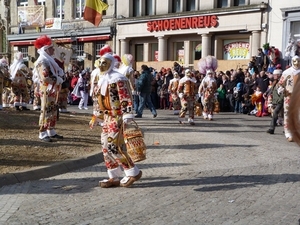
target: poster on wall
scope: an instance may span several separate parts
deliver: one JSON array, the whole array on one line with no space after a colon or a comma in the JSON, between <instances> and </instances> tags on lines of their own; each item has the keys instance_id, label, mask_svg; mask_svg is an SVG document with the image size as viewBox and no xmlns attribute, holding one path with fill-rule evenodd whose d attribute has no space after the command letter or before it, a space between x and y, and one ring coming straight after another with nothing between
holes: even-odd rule
<instances>
[{"instance_id":1,"label":"poster on wall","mask_svg":"<svg viewBox=\"0 0 300 225\"><path fill-rule=\"evenodd\" d=\"M178 49L178 60L179 64L182 64L180 65L184 64L184 49L180 49L179 51Z\"/></svg>"},{"instance_id":2,"label":"poster on wall","mask_svg":"<svg viewBox=\"0 0 300 225\"><path fill-rule=\"evenodd\" d=\"M45 21L45 29L48 30L50 29L51 30L55 29L60 30L62 29L61 24L61 19L59 18L47 18Z\"/></svg>"},{"instance_id":3,"label":"poster on wall","mask_svg":"<svg viewBox=\"0 0 300 225\"><path fill-rule=\"evenodd\" d=\"M44 25L44 6L42 5L35 5L33 6L22 6L18 7L18 16L19 20L18 20L20 27L43 27Z\"/></svg>"},{"instance_id":4,"label":"poster on wall","mask_svg":"<svg viewBox=\"0 0 300 225\"><path fill-rule=\"evenodd\" d=\"M250 44L248 39L239 39L237 40L224 40L223 53L223 59L225 60L229 60L250 59Z\"/></svg>"}]
</instances>

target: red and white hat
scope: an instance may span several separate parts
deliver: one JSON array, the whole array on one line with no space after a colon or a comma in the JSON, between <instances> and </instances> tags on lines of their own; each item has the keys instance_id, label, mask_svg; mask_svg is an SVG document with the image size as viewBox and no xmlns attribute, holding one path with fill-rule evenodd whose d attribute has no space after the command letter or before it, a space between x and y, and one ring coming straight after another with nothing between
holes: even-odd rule
<instances>
[{"instance_id":1,"label":"red and white hat","mask_svg":"<svg viewBox=\"0 0 300 225\"><path fill-rule=\"evenodd\" d=\"M100 49L99 54L101 56L102 56L107 53L112 54L113 52L110 46L109 45L105 45Z\"/></svg>"}]
</instances>

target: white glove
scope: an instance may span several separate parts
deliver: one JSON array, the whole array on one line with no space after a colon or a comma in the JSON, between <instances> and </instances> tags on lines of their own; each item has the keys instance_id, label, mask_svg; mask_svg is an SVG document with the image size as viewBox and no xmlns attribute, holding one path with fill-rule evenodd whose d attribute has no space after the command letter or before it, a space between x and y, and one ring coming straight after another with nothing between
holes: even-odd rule
<instances>
[{"instance_id":1,"label":"white glove","mask_svg":"<svg viewBox=\"0 0 300 225\"><path fill-rule=\"evenodd\" d=\"M123 123L127 124L133 121L134 117L134 115L129 113L128 114L124 114L123 117Z\"/></svg>"},{"instance_id":2,"label":"white glove","mask_svg":"<svg viewBox=\"0 0 300 225\"><path fill-rule=\"evenodd\" d=\"M179 93L179 95L178 95L180 99L183 98L184 93L183 95L183 93Z\"/></svg>"},{"instance_id":3,"label":"white glove","mask_svg":"<svg viewBox=\"0 0 300 225\"><path fill-rule=\"evenodd\" d=\"M123 123L128 124L133 121L133 118L125 118L124 120L123 118Z\"/></svg>"},{"instance_id":4,"label":"white glove","mask_svg":"<svg viewBox=\"0 0 300 225\"><path fill-rule=\"evenodd\" d=\"M136 95L137 93L137 92L133 90L132 93L132 95Z\"/></svg>"},{"instance_id":5,"label":"white glove","mask_svg":"<svg viewBox=\"0 0 300 225\"><path fill-rule=\"evenodd\" d=\"M284 88L280 86L279 88L278 86L277 93L280 95L282 92L283 94Z\"/></svg>"},{"instance_id":6,"label":"white glove","mask_svg":"<svg viewBox=\"0 0 300 225\"><path fill-rule=\"evenodd\" d=\"M137 95L140 95L140 92L136 92Z\"/></svg>"}]
</instances>

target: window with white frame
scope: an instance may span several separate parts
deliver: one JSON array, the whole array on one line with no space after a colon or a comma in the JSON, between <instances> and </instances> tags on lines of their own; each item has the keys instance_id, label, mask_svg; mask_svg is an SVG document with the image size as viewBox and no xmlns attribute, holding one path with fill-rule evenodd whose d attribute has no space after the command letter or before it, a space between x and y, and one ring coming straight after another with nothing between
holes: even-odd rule
<instances>
[{"instance_id":1,"label":"window with white frame","mask_svg":"<svg viewBox=\"0 0 300 225\"><path fill-rule=\"evenodd\" d=\"M223 8L228 7L228 0L218 0L217 3L217 8Z\"/></svg>"},{"instance_id":2,"label":"window with white frame","mask_svg":"<svg viewBox=\"0 0 300 225\"><path fill-rule=\"evenodd\" d=\"M23 56L23 59L26 61L30 60L28 58L28 46L21 46L23 47L19 47L19 51L22 52Z\"/></svg>"},{"instance_id":3,"label":"window with white frame","mask_svg":"<svg viewBox=\"0 0 300 225\"><path fill-rule=\"evenodd\" d=\"M146 0L145 5L145 15L154 15L154 0Z\"/></svg>"},{"instance_id":4,"label":"window with white frame","mask_svg":"<svg viewBox=\"0 0 300 225\"><path fill-rule=\"evenodd\" d=\"M97 57L100 57L99 53L101 48L104 47L105 43L104 41L99 41L95 43L95 47L94 50L95 48L95 53L93 54Z\"/></svg>"},{"instance_id":5,"label":"window with white frame","mask_svg":"<svg viewBox=\"0 0 300 225\"><path fill-rule=\"evenodd\" d=\"M133 0L133 16L135 17L137 16L141 16L141 0Z\"/></svg>"},{"instance_id":6,"label":"window with white frame","mask_svg":"<svg viewBox=\"0 0 300 225\"><path fill-rule=\"evenodd\" d=\"M174 0L170 2L172 2L173 3L172 8L172 12L174 13L182 11L181 10L181 0Z\"/></svg>"},{"instance_id":7,"label":"window with white frame","mask_svg":"<svg viewBox=\"0 0 300 225\"><path fill-rule=\"evenodd\" d=\"M74 8L75 14L75 18L78 19L79 19L83 18L83 14L85 5L85 0L75 0L75 6L74 4L75 10Z\"/></svg>"},{"instance_id":8,"label":"window with white frame","mask_svg":"<svg viewBox=\"0 0 300 225\"><path fill-rule=\"evenodd\" d=\"M196 9L196 0L186 0L186 11L195 11Z\"/></svg>"},{"instance_id":9,"label":"window with white frame","mask_svg":"<svg viewBox=\"0 0 300 225\"><path fill-rule=\"evenodd\" d=\"M83 57L84 55L84 43L82 42L78 43L77 44L76 55L80 57Z\"/></svg>"},{"instance_id":10,"label":"window with white frame","mask_svg":"<svg viewBox=\"0 0 300 225\"><path fill-rule=\"evenodd\" d=\"M246 5L246 0L234 0L234 6L241 6Z\"/></svg>"},{"instance_id":11,"label":"window with white frame","mask_svg":"<svg viewBox=\"0 0 300 225\"><path fill-rule=\"evenodd\" d=\"M18 6L28 6L28 0L18 0L17 3Z\"/></svg>"},{"instance_id":12,"label":"window with white frame","mask_svg":"<svg viewBox=\"0 0 300 225\"><path fill-rule=\"evenodd\" d=\"M38 5L45 5L45 0L38 0Z\"/></svg>"},{"instance_id":13,"label":"window with white frame","mask_svg":"<svg viewBox=\"0 0 300 225\"><path fill-rule=\"evenodd\" d=\"M64 12L65 0L56 0L54 1L55 5L54 7L55 11L55 16L56 18L60 18L64 19Z\"/></svg>"}]
</instances>

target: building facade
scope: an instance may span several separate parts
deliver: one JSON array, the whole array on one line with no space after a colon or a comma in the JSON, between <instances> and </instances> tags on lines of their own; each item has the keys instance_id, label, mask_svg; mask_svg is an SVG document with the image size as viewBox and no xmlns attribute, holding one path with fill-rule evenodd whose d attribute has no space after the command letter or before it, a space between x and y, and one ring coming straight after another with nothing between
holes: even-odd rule
<instances>
[{"instance_id":1,"label":"building facade","mask_svg":"<svg viewBox=\"0 0 300 225\"><path fill-rule=\"evenodd\" d=\"M174 61L177 61L185 67L195 67L197 70L197 63L200 58L209 55L213 55L217 57L220 69L243 67L247 66L251 56L257 54L257 50L267 41L268 4L258 0L169 0L162 1L153 0L125 0L117 2L116 43L117 51L120 55L130 52L134 55L138 65L144 62L146 62L153 67L158 69L162 66L167 67L171 67ZM126 4L129 7L121 7Z\"/></svg>"},{"instance_id":2,"label":"building facade","mask_svg":"<svg viewBox=\"0 0 300 225\"><path fill-rule=\"evenodd\" d=\"M21 51L28 66L32 67L35 60L38 56L37 51L34 46L34 41L41 35L47 35L51 37L56 44L72 50L72 55L71 60L81 65L85 68L88 67L92 69L95 58L96 59L100 49L107 43L113 46L114 27L113 23L114 7L114 0L109 0L105 1L109 6L107 10L103 12L103 19L100 25L97 27L83 19L85 0L55 0L51 1L47 0L20 0L16 1L10 1L10 32L7 36L7 39L12 60L13 52Z\"/></svg>"},{"instance_id":3,"label":"building facade","mask_svg":"<svg viewBox=\"0 0 300 225\"><path fill-rule=\"evenodd\" d=\"M219 64L219 70L246 68L251 57L257 54L257 49L262 47L266 43L277 47L281 52L283 58L291 36L295 40L300 39L300 4L298 0L280 1L240 0L103 0L110 6L103 14L103 19L100 25L96 27L83 19L85 0L21 0L15 1L1 0L1 23L4 25L0 31L3 40L0 46L0 51L12 56L15 51L22 51L30 68L38 54L33 44L37 37L44 34L49 35L59 45L72 49L73 53L72 58L85 67L93 68L94 61L98 56L99 49L105 44L109 44L119 56L128 53L133 54L135 61L134 67L138 68L144 63L157 69L164 67L171 67L174 61L178 61L183 66L197 69L197 63L200 58L210 54L217 57ZM23 15L31 15L39 15L44 24L32 24L24 21Z\"/></svg>"}]
</instances>

